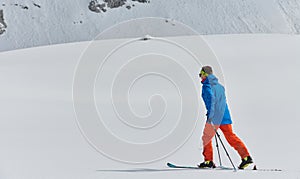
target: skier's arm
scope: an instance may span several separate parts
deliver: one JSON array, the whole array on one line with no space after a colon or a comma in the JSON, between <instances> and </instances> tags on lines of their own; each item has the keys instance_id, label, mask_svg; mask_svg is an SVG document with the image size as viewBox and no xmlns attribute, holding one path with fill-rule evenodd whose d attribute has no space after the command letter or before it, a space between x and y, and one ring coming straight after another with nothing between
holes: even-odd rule
<instances>
[{"instance_id":1,"label":"skier's arm","mask_svg":"<svg viewBox=\"0 0 300 179\"><path fill-rule=\"evenodd\" d=\"M216 102L214 93L212 89L210 88L209 87L208 93L209 97L208 95L208 99L210 102L209 101L210 106L209 104L208 109L209 113L208 111L209 117L208 115L208 120L212 120L213 117L215 112L215 104Z\"/></svg>"}]
</instances>

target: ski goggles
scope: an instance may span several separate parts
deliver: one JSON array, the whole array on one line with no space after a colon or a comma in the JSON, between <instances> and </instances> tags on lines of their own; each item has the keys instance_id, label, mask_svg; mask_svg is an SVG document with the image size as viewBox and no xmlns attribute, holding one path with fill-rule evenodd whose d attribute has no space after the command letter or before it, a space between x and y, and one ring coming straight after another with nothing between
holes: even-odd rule
<instances>
[{"instance_id":1,"label":"ski goggles","mask_svg":"<svg viewBox=\"0 0 300 179\"><path fill-rule=\"evenodd\" d=\"M203 74L203 76L208 76L208 75L205 71L201 70L199 76L200 78Z\"/></svg>"}]
</instances>

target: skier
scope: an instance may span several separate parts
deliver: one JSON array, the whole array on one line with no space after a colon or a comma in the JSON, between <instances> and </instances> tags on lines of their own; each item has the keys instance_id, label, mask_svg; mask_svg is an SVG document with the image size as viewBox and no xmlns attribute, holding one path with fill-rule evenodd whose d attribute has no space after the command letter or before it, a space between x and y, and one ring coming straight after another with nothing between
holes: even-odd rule
<instances>
[{"instance_id":1,"label":"skier","mask_svg":"<svg viewBox=\"0 0 300 179\"><path fill-rule=\"evenodd\" d=\"M246 147L242 141L235 134L232 129L232 122L229 110L227 105L224 87L219 83L217 78L213 74L212 68L209 66L203 66L200 72L199 76L203 85L202 88L202 97L204 101L207 111L207 120L204 129L202 137L203 146L203 150L204 162L198 165L199 168L214 168L216 167L213 161L213 156L212 139L215 135L218 128L220 128L229 144L237 151L240 156L242 160L241 164L239 165L239 169L243 169L253 162L253 161Z\"/></svg>"}]
</instances>

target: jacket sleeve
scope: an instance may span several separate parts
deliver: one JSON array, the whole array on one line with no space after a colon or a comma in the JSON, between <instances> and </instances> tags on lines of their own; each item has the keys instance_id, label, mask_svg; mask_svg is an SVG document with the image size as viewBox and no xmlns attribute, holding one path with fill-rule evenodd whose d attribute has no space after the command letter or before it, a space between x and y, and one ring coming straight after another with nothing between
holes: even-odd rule
<instances>
[{"instance_id":1,"label":"jacket sleeve","mask_svg":"<svg viewBox=\"0 0 300 179\"><path fill-rule=\"evenodd\" d=\"M215 109L214 110L215 104L215 94L214 96L213 91L211 87L212 86L205 86L203 89L203 95L202 95L207 111L207 115L208 119L212 119L213 118Z\"/></svg>"},{"instance_id":2,"label":"jacket sleeve","mask_svg":"<svg viewBox=\"0 0 300 179\"><path fill-rule=\"evenodd\" d=\"M215 106L216 100L214 92L210 87L209 97L207 98L210 100L209 113L208 119L212 120L215 114Z\"/></svg>"}]
</instances>

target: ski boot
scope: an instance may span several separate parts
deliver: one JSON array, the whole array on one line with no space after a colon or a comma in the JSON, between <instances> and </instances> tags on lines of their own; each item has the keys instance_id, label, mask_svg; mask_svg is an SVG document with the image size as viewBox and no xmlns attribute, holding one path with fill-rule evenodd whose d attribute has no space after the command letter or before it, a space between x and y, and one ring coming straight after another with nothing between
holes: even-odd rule
<instances>
[{"instance_id":1,"label":"ski boot","mask_svg":"<svg viewBox=\"0 0 300 179\"><path fill-rule=\"evenodd\" d=\"M253 163L253 161L251 157L249 156L244 158L243 158L241 163L238 168L240 169L244 169L249 166L249 165Z\"/></svg>"},{"instance_id":2,"label":"ski boot","mask_svg":"<svg viewBox=\"0 0 300 179\"><path fill-rule=\"evenodd\" d=\"M204 162L199 164L198 167L201 168L216 168L215 164L211 161L204 161Z\"/></svg>"}]
</instances>

